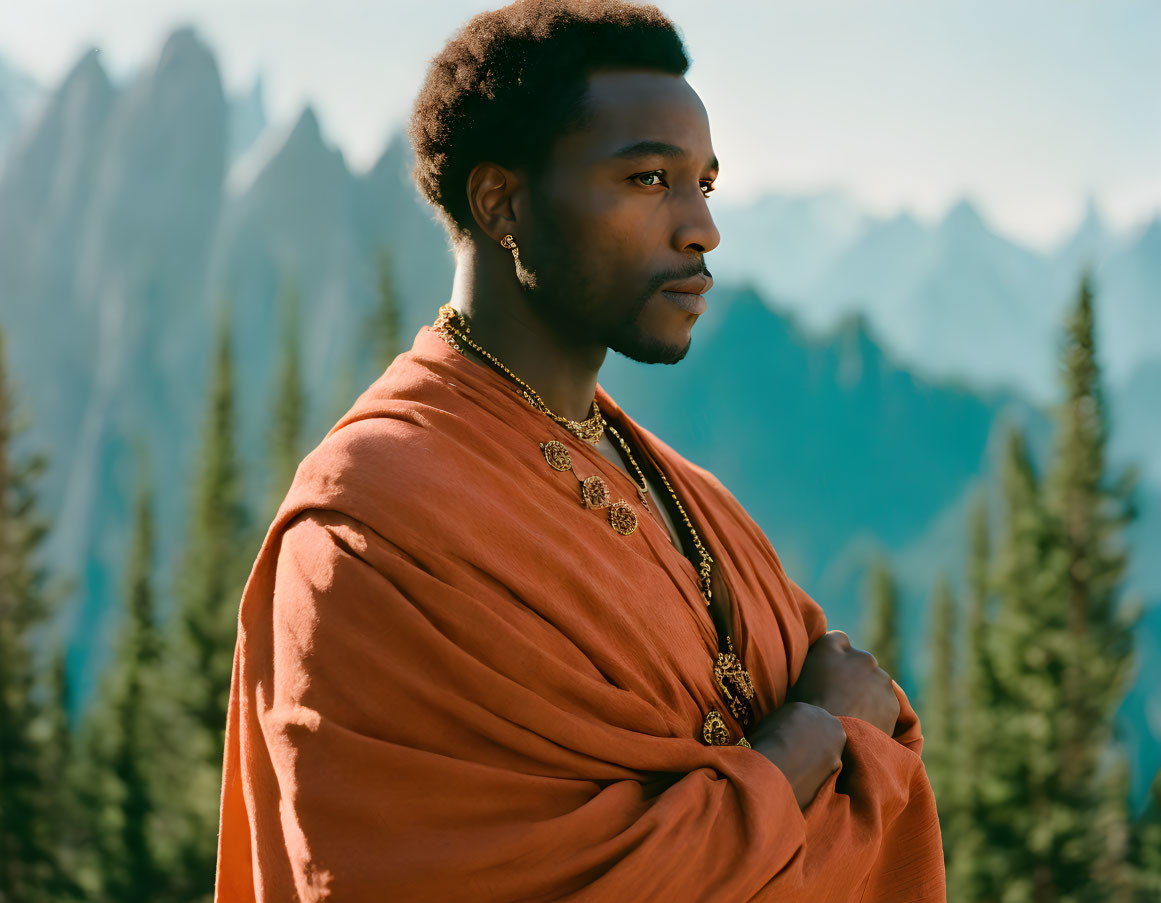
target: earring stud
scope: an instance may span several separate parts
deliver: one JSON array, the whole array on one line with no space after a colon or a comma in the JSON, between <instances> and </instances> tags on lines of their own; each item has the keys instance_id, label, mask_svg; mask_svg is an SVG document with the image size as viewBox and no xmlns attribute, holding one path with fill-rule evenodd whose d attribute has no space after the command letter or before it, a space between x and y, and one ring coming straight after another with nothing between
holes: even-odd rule
<instances>
[{"instance_id":1,"label":"earring stud","mask_svg":"<svg viewBox=\"0 0 1161 903\"><path fill-rule=\"evenodd\" d=\"M517 247L514 237L510 234L506 234L500 241L501 246L514 252L516 251Z\"/></svg>"}]
</instances>

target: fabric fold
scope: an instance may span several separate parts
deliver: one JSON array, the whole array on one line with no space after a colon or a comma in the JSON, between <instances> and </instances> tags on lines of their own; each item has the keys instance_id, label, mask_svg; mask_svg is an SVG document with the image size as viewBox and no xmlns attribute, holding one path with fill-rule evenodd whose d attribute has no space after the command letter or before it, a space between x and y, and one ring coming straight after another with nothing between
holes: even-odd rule
<instances>
[{"instance_id":1,"label":"fabric fold","mask_svg":"<svg viewBox=\"0 0 1161 903\"><path fill-rule=\"evenodd\" d=\"M614 532L602 512L579 505L576 477L547 467L538 443L555 437L594 470L613 468L523 401L498 374L460 356L426 328L302 464L260 551L242 599L226 738L216 899L221 900L643 900L692 901L943 900L942 852L935 806L919 754L923 742L917 716L896 683L902 711L893 738L860 719L842 717L849 738L843 764L801 813L785 775L760 753L740 746L706 746L699 737L706 712L725 708L711 674L717 641L694 578L660 524L646 517L631 536ZM640 428L599 388L601 408L668 476L711 552L740 630L741 656L755 683L757 720L782 704L812 642L827 630L823 609L787 576L767 539L721 483ZM744 728L723 712L734 740Z\"/></svg>"}]
</instances>

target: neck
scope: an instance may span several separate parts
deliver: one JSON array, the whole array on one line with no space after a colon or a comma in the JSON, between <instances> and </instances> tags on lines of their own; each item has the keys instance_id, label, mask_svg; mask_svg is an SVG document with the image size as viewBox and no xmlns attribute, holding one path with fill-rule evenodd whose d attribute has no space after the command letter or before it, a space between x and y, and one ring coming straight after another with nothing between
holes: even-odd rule
<instances>
[{"instance_id":1,"label":"neck","mask_svg":"<svg viewBox=\"0 0 1161 903\"><path fill-rule=\"evenodd\" d=\"M552 411L572 420L583 421L591 415L599 370L608 351L604 346L584 345L566 340L533 310L515 276L510 252L498 246L494 255L491 248L478 249L469 241L456 251L456 269L450 303L470 321L472 339L533 388ZM493 366L466 347L468 358L488 367Z\"/></svg>"}]
</instances>

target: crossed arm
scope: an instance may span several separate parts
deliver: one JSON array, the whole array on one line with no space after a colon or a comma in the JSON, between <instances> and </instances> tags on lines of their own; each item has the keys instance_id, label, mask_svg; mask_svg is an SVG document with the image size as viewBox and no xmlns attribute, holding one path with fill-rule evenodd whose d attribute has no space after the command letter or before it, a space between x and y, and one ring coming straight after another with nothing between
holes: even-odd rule
<instances>
[{"instance_id":1,"label":"crossed arm","mask_svg":"<svg viewBox=\"0 0 1161 903\"><path fill-rule=\"evenodd\" d=\"M869 653L851 646L845 632L830 631L812 645L801 675L791 689L786 703L765 719L751 738L753 748L764 754L787 775L801 809L805 809L831 774L840 767L847 737L838 715L861 718L890 736L894 735L902 704L895 691L896 684Z\"/></svg>"}]
</instances>

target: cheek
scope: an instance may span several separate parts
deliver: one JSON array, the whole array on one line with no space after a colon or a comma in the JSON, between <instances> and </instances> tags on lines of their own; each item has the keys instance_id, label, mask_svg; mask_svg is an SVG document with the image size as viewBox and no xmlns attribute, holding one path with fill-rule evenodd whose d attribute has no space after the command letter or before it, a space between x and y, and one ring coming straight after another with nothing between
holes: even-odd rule
<instances>
[{"instance_id":1,"label":"cheek","mask_svg":"<svg viewBox=\"0 0 1161 903\"><path fill-rule=\"evenodd\" d=\"M656 227L657 220L656 199L634 196L631 191L620 190L620 186L576 184L567 189L562 188L549 201L553 204L554 218L565 239L605 253L611 253L621 249L634 249L634 255L641 250L652 250L654 243L650 234Z\"/></svg>"}]
</instances>

